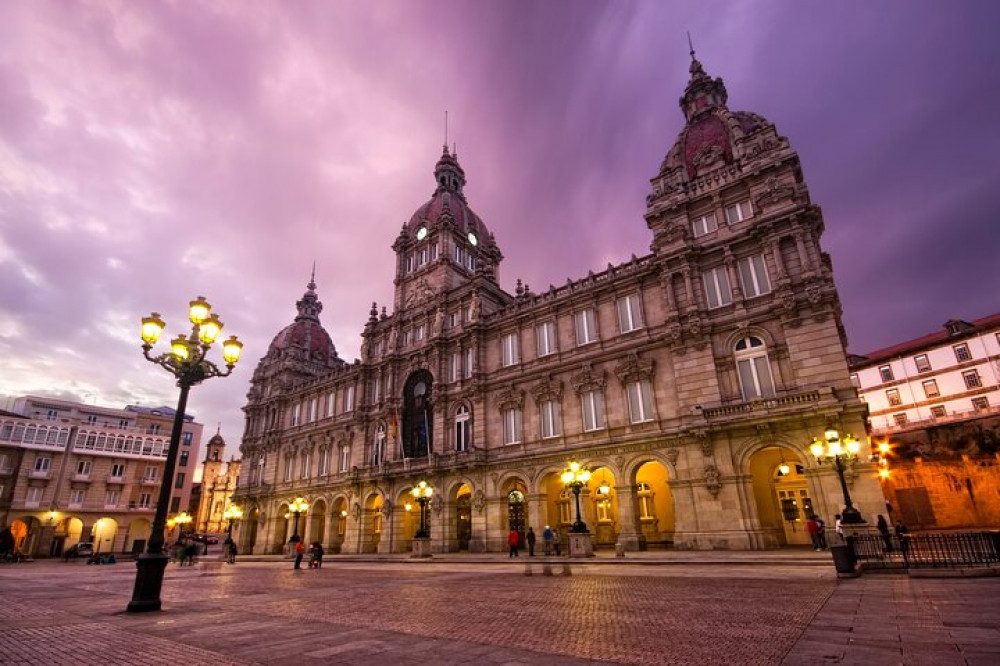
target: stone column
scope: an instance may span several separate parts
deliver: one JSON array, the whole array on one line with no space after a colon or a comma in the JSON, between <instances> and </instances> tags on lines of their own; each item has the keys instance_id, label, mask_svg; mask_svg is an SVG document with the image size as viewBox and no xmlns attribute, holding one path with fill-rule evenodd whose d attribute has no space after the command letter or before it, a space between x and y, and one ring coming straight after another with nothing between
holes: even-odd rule
<instances>
[{"instance_id":1,"label":"stone column","mask_svg":"<svg viewBox=\"0 0 1000 666\"><path fill-rule=\"evenodd\" d=\"M618 485L614 487L618 511L618 517L620 528L618 536L618 544L626 551L639 551L642 547L644 540L639 523L635 504L636 496L636 489L634 485Z\"/></svg>"}]
</instances>

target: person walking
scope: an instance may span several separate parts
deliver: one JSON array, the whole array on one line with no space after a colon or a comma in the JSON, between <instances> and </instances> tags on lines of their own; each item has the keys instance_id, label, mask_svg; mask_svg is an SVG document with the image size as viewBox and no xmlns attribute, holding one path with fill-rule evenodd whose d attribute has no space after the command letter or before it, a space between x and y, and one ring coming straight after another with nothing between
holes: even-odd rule
<instances>
[{"instance_id":1,"label":"person walking","mask_svg":"<svg viewBox=\"0 0 1000 666\"><path fill-rule=\"evenodd\" d=\"M553 530L553 545L555 552L556 557L561 555L560 550L560 534L558 530Z\"/></svg>"},{"instance_id":2,"label":"person walking","mask_svg":"<svg viewBox=\"0 0 1000 666\"><path fill-rule=\"evenodd\" d=\"M511 529L508 535L509 554L509 558L519 557L518 549L519 541L519 535L516 529Z\"/></svg>"},{"instance_id":3,"label":"person walking","mask_svg":"<svg viewBox=\"0 0 1000 666\"><path fill-rule=\"evenodd\" d=\"M893 549L892 538L888 523L883 515L879 514L877 517L877 522L876 526L878 531L882 537L885 545L885 551L890 553Z\"/></svg>"},{"instance_id":4,"label":"person walking","mask_svg":"<svg viewBox=\"0 0 1000 666\"><path fill-rule=\"evenodd\" d=\"M294 562L294 569L297 570L301 569L301 564L305 550L304 543L300 540L295 543L294 548L295 557Z\"/></svg>"},{"instance_id":5,"label":"person walking","mask_svg":"<svg viewBox=\"0 0 1000 666\"><path fill-rule=\"evenodd\" d=\"M808 534L809 534L813 547L816 552L821 550L818 534L818 528L817 517L814 515L810 515L806 525Z\"/></svg>"},{"instance_id":6,"label":"person walking","mask_svg":"<svg viewBox=\"0 0 1000 666\"><path fill-rule=\"evenodd\" d=\"M817 528L817 541L821 550L827 550L828 546L825 531L825 523L821 517L815 517Z\"/></svg>"},{"instance_id":7,"label":"person walking","mask_svg":"<svg viewBox=\"0 0 1000 666\"><path fill-rule=\"evenodd\" d=\"M324 550L321 544L317 541L312 543L310 550L311 556L309 564L309 569L317 569L321 568Z\"/></svg>"},{"instance_id":8,"label":"person walking","mask_svg":"<svg viewBox=\"0 0 1000 666\"><path fill-rule=\"evenodd\" d=\"M237 552L236 546L235 542L231 539L227 538L224 544L224 549L225 559L227 563L231 564L235 564L235 560Z\"/></svg>"},{"instance_id":9,"label":"person walking","mask_svg":"<svg viewBox=\"0 0 1000 666\"><path fill-rule=\"evenodd\" d=\"M532 527L529 527L526 537L526 540L529 552L529 556L534 556L534 550L536 542L536 536L534 532Z\"/></svg>"},{"instance_id":10,"label":"person walking","mask_svg":"<svg viewBox=\"0 0 1000 666\"><path fill-rule=\"evenodd\" d=\"M552 552L553 531L549 525L546 525L543 532L544 554L546 556L550 556Z\"/></svg>"},{"instance_id":11,"label":"person walking","mask_svg":"<svg viewBox=\"0 0 1000 666\"><path fill-rule=\"evenodd\" d=\"M842 514L835 514L835 532L838 543L845 543L846 541L843 529Z\"/></svg>"}]
</instances>

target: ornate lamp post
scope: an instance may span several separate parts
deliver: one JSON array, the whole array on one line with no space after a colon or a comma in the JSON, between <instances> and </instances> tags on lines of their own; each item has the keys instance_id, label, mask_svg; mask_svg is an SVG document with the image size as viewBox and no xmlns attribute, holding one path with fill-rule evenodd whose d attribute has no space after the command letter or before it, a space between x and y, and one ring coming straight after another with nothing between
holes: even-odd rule
<instances>
[{"instance_id":1,"label":"ornate lamp post","mask_svg":"<svg viewBox=\"0 0 1000 666\"><path fill-rule=\"evenodd\" d=\"M420 519L419 528L414 538L425 539L430 537L429 527L426 520L427 505L433 494L433 488L428 485L426 481L421 481L413 488L412 493L419 505L420 509Z\"/></svg>"},{"instance_id":2,"label":"ornate lamp post","mask_svg":"<svg viewBox=\"0 0 1000 666\"><path fill-rule=\"evenodd\" d=\"M141 335L144 358L168 371L176 378L180 392L152 528L146 552L137 558L137 572L132 599L126 608L130 612L156 611L161 609L160 591L168 557L164 552L164 531L189 389L209 378L229 376L240 357L243 344L233 335L222 344L226 369L222 370L205 356L221 332L223 324L216 314L211 314L211 307L203 297L199 297L189 304L189 317L193 326L190 336L180 335L171 341L171 351L152 357L150 353L166 325L156 312L142 319Z\"/></svg>"},{"instance_id":3,"label":"ornate lamp post","mask_svg":"<svg viewBox=\"0 0 1000 666\"><path fill-rule=\"evenodd\" d=\"M227 535L227 540L232 541L232 530L234 521L242 518L243 513L239 506L231 503L224 512L224 518L228 520Z\"/></svg>"},{"instance_id":4,"label":"ornate lamp post","mask_svg":"<svg viewBox=\"0 0 1000 666\"><path fill-rule=\"evenodd\" d=\"M193 517L186 512L181 512L173 518L174 525L179 526L181 536L187 530L187 526L193 521Z\"/></svg>"},{"instance_id":5,"label":"ornate lamp post","mask_svg":"<svg viewBox=\"0 0 1000 666\"><path fill-rule=\"evenodd\" d=\"M298 533L299 519L300 515L308 510L309 505L303 497L297 497L289 506L289 511L294 517L294 521L293 534L289 541L290 544L300 542L301 538Z\"/></svg>"},{"instance_id":6,"label":"ornate lamp post","mask_svg":"<svg viewBox=\"0 0 1000 666\"><path fill-rule=\"evenodd\" d=\"M858 524L864 524L865 522L859 511L853 505L845 479L845 461L854 461L860 449L860 442L849 433L842 437L836 428L828 427L824 433L824 439L814 438L810 446L810 450L819 463L833 462L842 488L845 507L841 514L841 520L843 525Z\"/></svg>"},{"instance_id":7,"label":"ornate lamp post","mask_svg":"<svg viewBox=\"0 0 1000 666\"><path fill-rule=\"evenodd\" d=\"M575 496L576 520L571 527L570 531L573 533L587 533L588 529L581 516L580 503L580 493L583 487L585 487L591 476L589 469L582 467L577 461L571 461L566 469L561 475L561 479L565 486L571 490Z\"/></svg>"}]
</instances>

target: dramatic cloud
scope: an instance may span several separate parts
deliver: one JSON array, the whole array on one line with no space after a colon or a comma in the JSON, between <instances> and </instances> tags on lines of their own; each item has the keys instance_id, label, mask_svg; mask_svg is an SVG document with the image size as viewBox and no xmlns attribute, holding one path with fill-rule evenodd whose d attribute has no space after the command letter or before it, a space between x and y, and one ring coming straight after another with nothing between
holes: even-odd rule
<instances>
[{"instance_id":1,"label":"dramatic cloud","mask_svg":"<svg viewBox=\"0 0 1000 666\"><path fill-rule=\"evenodd\" d=\"M800 154L812 197L822 207L852 350L860 353L934 330L949 317L974 318L995 312L1000 283L993 218L1000 207L1000 133L996 129L999 4L983 2L602 2L573 1L417 2L55 2L12 0L0 5L0 307L0 394L53 394L113 405L175 403L176 390L167 375L142 359L137 342L137 318L153 309L164 314L170 333L183 332L186 300L204 294L246 344L246 358L231 379L209 381L194 391L189 409L211 430L220 422L232 448L238 443L249 375L275 333L291 321L315 260L325 325L348 360L359 354L360 333L372 301L391 306L394 257L390 247L401 225L434 190L431 174L443 141L443 111L469 179L468 199L496 236L505 256L500 281L510 291L519 277L538 291L648 251L650 236L642 217L650 180L683 125L677 102L688 77L687 29L708 72L726 78L731 108L756 111L774 121Z\"/></svg>"}]
</instances>

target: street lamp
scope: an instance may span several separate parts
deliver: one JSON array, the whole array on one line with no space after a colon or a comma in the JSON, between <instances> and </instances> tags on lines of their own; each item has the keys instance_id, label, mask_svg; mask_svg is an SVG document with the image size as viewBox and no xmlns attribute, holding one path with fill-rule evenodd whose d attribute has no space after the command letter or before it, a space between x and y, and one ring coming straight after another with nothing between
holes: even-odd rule
<instances>
[{"instance_id":1,"label":"street lamp","mask_svg":"<svg viewBox=\"0 0 1000 666\"><path fill-rule=\"evenodd\" d=\"M571 490L575 494L576 520L571 527L570 531L573 533L588 533L587 525L582 520L580 508L580 492L590 479L591 474L588 468L582 467L577 461L571 461L566 469L561 475L561 479L565 486Z\"/></svg>"},{"instance_id":2,"label":"street lamp","mask_svg":"<svg viewBox=\"0 0 1000 666\"><path fill-rule=\"evenodd\" d=\"M426 511L427 505L433 494L433 488L428 485L426 481L420 481L412 490L413 495L420 507L420 520L419 529L414 538L429 538L430 534L426 519Z\"/></svg>"},{"instance_id":3,"label":"street lamp","mask_svg":"<svg viewBox=\"0 0 1000 666\"><path fill-rule=\"evenodd\" d=\"M175 525L180 526L180 534L183 535L186 530L186 526L193 521L193 517L186 512L181 512L172 519Z\"/></svg>"},{"instance_id":4,"label":"street lamp","mask_svg":"<svg viewBox=\"0 0 1000 666\"><path fill-rule=\"evenodd\" d=\"M298 533L299 518L300 514L306 512L310 506L303 497L298 497L289 504L289 511L294 517L294 521L293 534L289 541L290 544L300 542L301 538Z\"/></svg>"},{"instance_id":5,"label":"street lamp","mask_svg":"<svg viewBox=\"0 0 1000 666\"><path fill-rule=\"evenodd\" d=\"M860 442L850 434L845 434L842 439L836 428L828 427L824 433L824 439L814 438L810 446L810 450L820 464L833 461L843 492L845 507L841 514L841 524L864 524L865 522L859 511L853 505L845 479L845 461L854 461L860 449Z\"/></svg>"},{"instance_id":6,"label":"street lamp","mask_svg":"<svg viewBox=\"0 0 1000 666\"><path fill-rule=\"evenodd\" d=\"M224 512L224 518L228 520L227 535L227 540L232 541L232 530L234 521L242 518L243 513L239 506L231 503Z\"/></svg>"},{"instance_id":7,"label":"street lamp","mask_svg":"<svg viewBox=\"0 0 1000 666\"><path fill-rule=\"evenodd\" d=\"M132 599L126 608L130 612L156 611L161 609L160 591L168 557L164 552L164 530L189 390L208 378L229 376L239 359L243 345L234 335L222 343L226 369L222 370L206 358L209 350L221 332L223 325L217 315L211 313L211 307L202 296L189 303L189 318L193 326L190 336L180 335L171 342L171 351L152 357L150 353L166 326L158 313L142 318L141 333L143 354L147 360L164 368L176 378L180 392L152 528L146 551L136 560L137 572Z\"/></svg>"}]
</instances>

